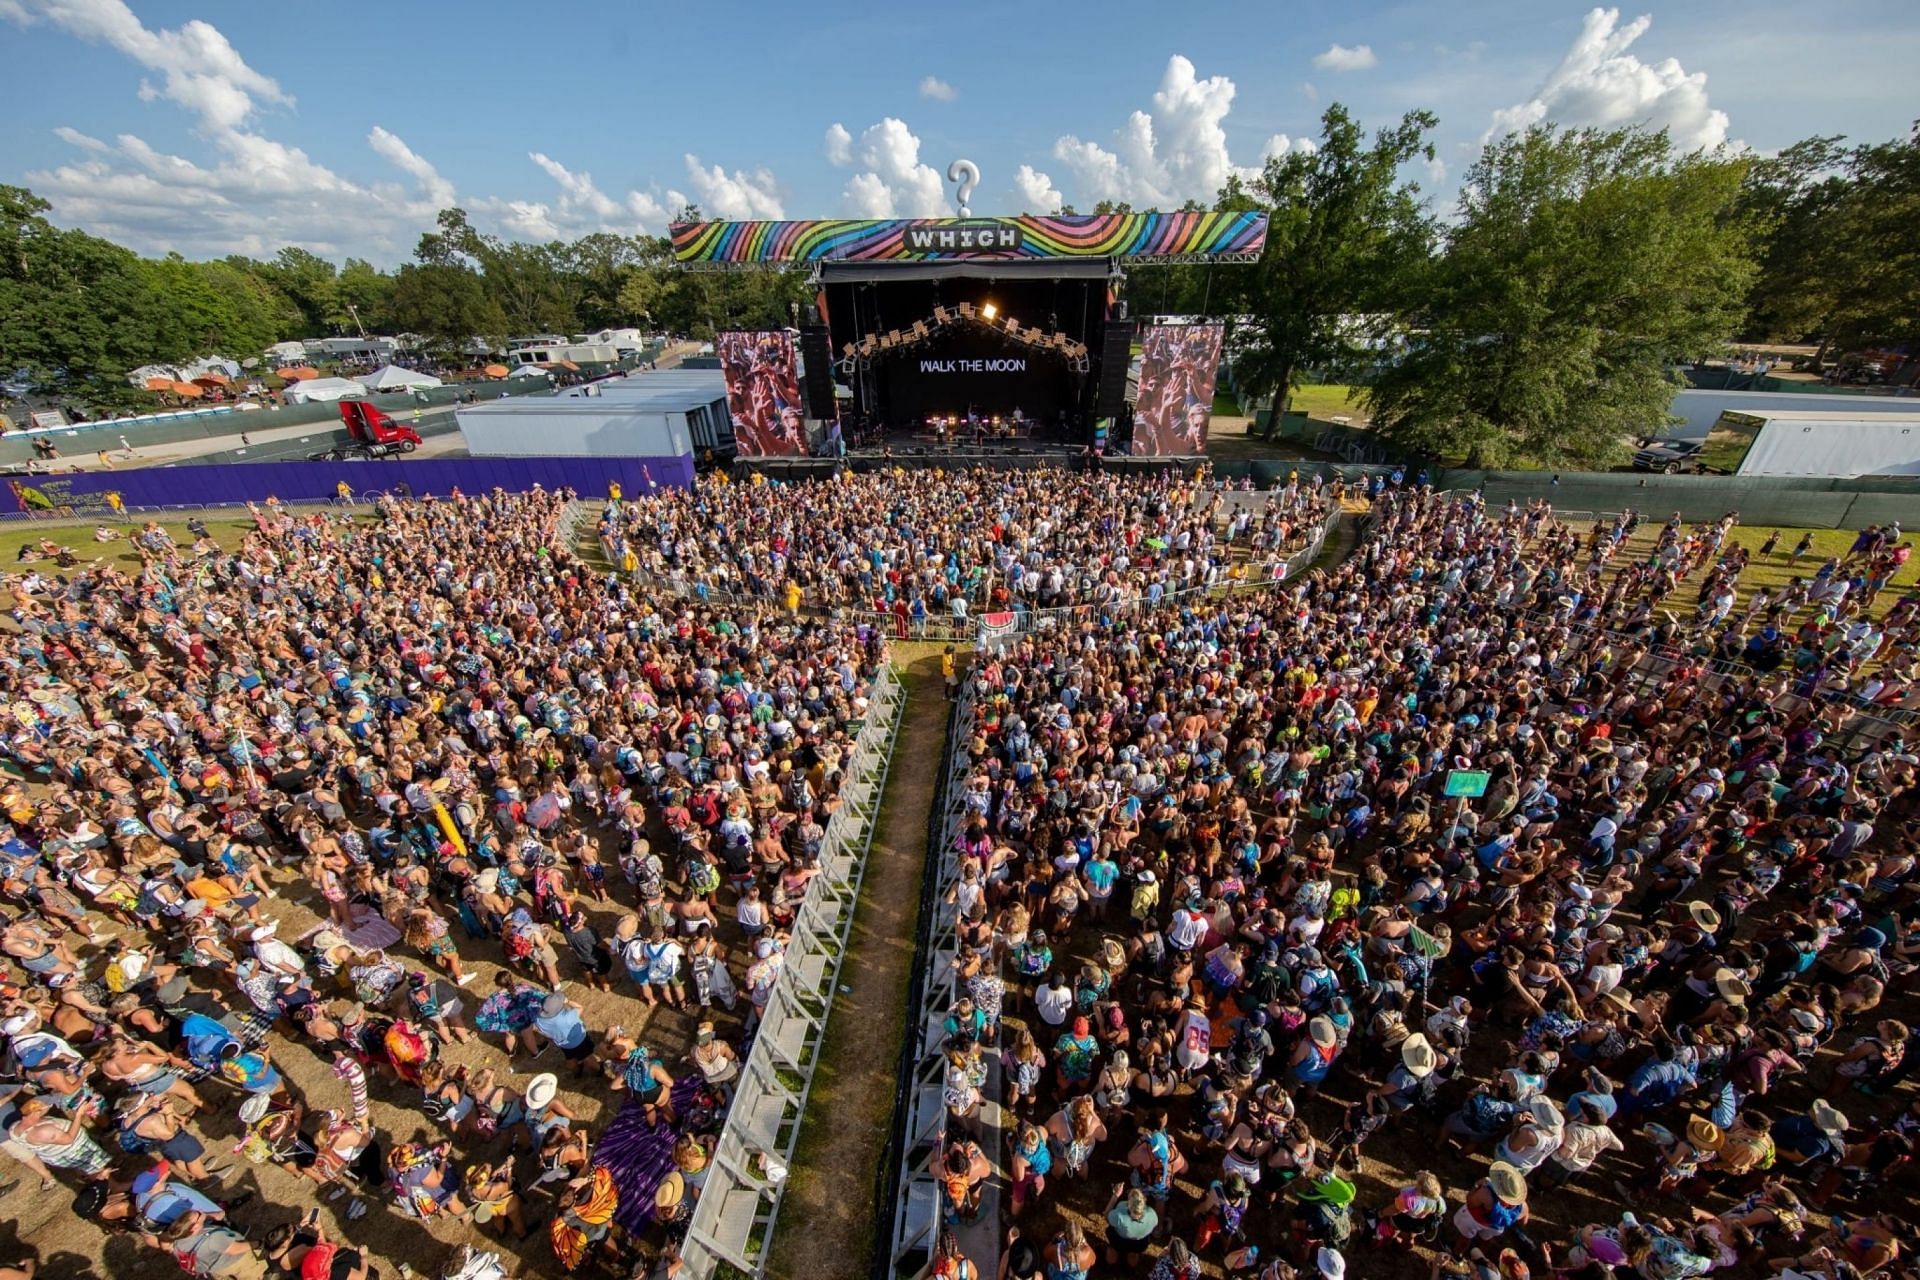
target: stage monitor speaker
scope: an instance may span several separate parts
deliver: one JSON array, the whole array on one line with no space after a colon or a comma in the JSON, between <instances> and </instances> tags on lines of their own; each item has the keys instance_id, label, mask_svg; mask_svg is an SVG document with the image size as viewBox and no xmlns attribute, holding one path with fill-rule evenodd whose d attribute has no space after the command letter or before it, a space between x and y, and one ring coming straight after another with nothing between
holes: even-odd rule
<instances>
[{"instance_id":1,"label":"stage monitor speaker","mask_svg":"<svg viewBox=\"0 0 1920 1280\"><path fill-rule=\"evenodd\" d=\"M1104 328L1096 417L1115 417L1121 412L1125 402L1127 378L1131 356L1131 347L1135 331L1135 324L1129 320L1107 321Z\"/></svg>"},{"instance_id":2,"label":"stage monitor speaker","mask_svg":"<svg viewBox=\"0 0 1920 1280\"><path fill-rule=\"evenodd\" d=\"M817 420L831 420L835 414L835 404L829 331L826 326L808 325L801 329L800 342L805 380L806 417Z\"/></svg>"}]
</instances>

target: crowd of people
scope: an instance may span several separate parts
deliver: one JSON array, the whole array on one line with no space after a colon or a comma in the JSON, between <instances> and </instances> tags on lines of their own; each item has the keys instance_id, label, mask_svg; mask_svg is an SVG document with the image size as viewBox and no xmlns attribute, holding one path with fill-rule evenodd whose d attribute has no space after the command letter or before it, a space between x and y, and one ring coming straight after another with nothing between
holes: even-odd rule
<instances>
[{"instance_id":1,"label":"crowd of people","mask_svg":"<svg viewBox=\"0 0 1920 1280\"><path fill-rule=\"evenodd\" d=\"M1240 568L1268 565L1305 545L1336 501L1335 486L1295 475L1269 493L1263 505L1225 513L1207 471L1188 477L1174 471L894 470L861 473L845 469L828 480L741 484L713 474L689 489L666 489L610 509L599 533L611 561L650 579L673 579L698 596L772 601L786 606L894 615L911 635L927 617L967 618L978 611L1038 610L1074 605L1126 608L1217 585Z\"/></svg>"},{"instance_id":2,"label":"crowd of people","mask_svg":"<svg viewBox=\"0 0 1920 1280\"><path fill-rule=\"evenodd\" d=\"M0 1148L17 1166L7 1209L23 1225L57 1202L107 1232L165 1253L198 1277L384 1277L432 1252L395 1224L473 1223L502 1250L538 1249L538 1272L632 1261L641 1244L668 1274L753 1024L779 973L786 929L812 877L887 638L868 628L759 608L655 597L577 562L554 528L569 495L535 490L298 515L267 503L235 550L204 533L184 546L151 522L127 544L139 565L27 566L7 578L13 624L0 639L7 829L0 841Z\"/></svg>"},{"instance_id":3,"label":"crowd of people","mask_svg":"<svg viewBox=\"0 0 1920 1280\"><path fill-rule=\"evenodd\" d=\"M975 664L954 890L960 995L945 1019L943 1230L933 1271L965 1280L978 1268L962 1238L994 1240L1001 1280L1080 1280L1090 1273L1337 1280L1345 1274L1676 1279L1709 1273L1837 1280L1915 1275L1911 982L1920 947L1912 677L1920 641L1920 593L1889 584L1899 529L1873 529L1795 590L1736 592L1748 553L1727 537L1736 520L1647 531L1631 511L1586 530L1561 523L1544 502L1506 505L1401 483L1379 494L1354 555L1284 587L1026 634ZM996 1203L1012 1232L971 1230Z\"/></svg>"},{"instance_id":4,"label":"crowd of people","mask_svg":"<svg viewBox=\"0 0 1920 1280\"><path fill-rule=\"evenodd\" d=\"M1879 608L1905 558L1899 528L1876 528L1790 589L1741 597L1732 520L1645 537L1633 514L1583 532L1539 504L1501 509L1377 479L1369 527L1349 560L1258 594L1182 594L1301 547L1346 489L1290 476L1261 500L1228 502L1209 479L913 471L790 485L721 482L606 504L598 532L620 574L587 569L556 527L569 494L533 490L296 515L268 502L236 548L148 523L125 542L136 562L25 562L8 579L0 850L0 1150L19 1166L6 1206L23 1225L60 1207L201 1277L382 1277L455 1237L529 1255L537 1271L644 1267L668 1277L738 1073L823 846L869 689L908 610L1099 605L978 659L958 890L968 997L949 1013L947 1211L959 1226L996 1198L1014 1225L1002 1276L1079 1280L1093 1267L1193 1280L1210 1265L1273 1280L1367 1272L1374 1249L1423 1248L1435 1273L1510 1280L1533 1268L1667 1280L1733 1265L1839 1280L1906 1269L1911 1227L1871 1197L1911 1180L1904 977L1920 955L1912 753L1897 719L1912 690L1920 595ZM1615 1206L1604 1221L1567 1218L1566 1183ZM945 1235L933 1269L966 1280L967 1259ZM989 1101L1013 1117L1005 1148L990 1148Z\"/></svg>"}]
</instances>

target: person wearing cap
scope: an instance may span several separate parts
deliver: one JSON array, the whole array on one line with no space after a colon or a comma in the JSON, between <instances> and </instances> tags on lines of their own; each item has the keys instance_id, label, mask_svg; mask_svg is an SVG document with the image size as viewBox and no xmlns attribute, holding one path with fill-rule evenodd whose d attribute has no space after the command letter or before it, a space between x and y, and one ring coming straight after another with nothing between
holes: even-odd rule
<instances>
[{"instance_id":1,"label":"person wearing cap","mask_svg":"<svg viewBox=\"0 0 1920 1280\"><path fill-rule=\"evenodd\" d=\"M565 1059L572 1064L575 1076L596 1068L599 1061L594 1038L585 1025L580 1007L556 990L546 996L533 1025L551 1045L558 1048Z\"/></svg>"},{"instance_id":2,"label":"person wearing cap","mask_svg":"<svg viewBox=\"0 0 1920 1280\"><path fill-rule=\"evenodd\" d=\"M1564 1120L1559 1108L1543 1094L1532 1098L1518 1117L1516 1126L1496 1147L1495 1160L1506 1164L1523 1174L1530 1174L1558 1150L1564 1137Z\"/></svg>"}]
</instances>

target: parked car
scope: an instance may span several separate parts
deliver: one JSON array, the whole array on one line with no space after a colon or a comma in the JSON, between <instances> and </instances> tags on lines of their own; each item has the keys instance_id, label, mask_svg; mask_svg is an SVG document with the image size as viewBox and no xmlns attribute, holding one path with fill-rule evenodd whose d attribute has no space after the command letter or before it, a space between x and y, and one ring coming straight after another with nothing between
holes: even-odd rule
<instances>
[{"instance_id":1,"label":"parked car","mask_svg":"<svg viewBox=\"0 0 1920 1280\"><path fill-rule=\"evenodd\" d=\"M1700 460L1705 442L1674 440L1651 440L1633 455L1633 470L1666 473L1697 472L1703 469Z\"/></svg>"}]
</instances>

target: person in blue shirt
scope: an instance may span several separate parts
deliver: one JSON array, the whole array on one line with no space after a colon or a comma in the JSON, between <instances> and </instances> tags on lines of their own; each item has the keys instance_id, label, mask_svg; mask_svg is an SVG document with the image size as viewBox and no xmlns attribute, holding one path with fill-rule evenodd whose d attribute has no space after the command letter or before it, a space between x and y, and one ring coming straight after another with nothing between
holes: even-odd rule
<instances>
[{"instance_id":1,"label":"person in blue shirt","mask_svg":"<svg viewBox=\"0 0 1920 1280\"><path fill-rule=\"evenodd\" d=\"M535 1028L552 1043L573 1066L575 1076L581 1074L591 1067L597 1066L598 1060L594 1038L586 1027L579 1008L557 990L546 997L534 1022Z\"/></svg>"}]
</instances>

